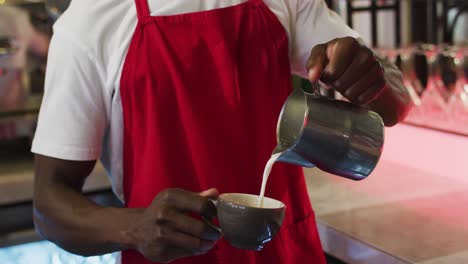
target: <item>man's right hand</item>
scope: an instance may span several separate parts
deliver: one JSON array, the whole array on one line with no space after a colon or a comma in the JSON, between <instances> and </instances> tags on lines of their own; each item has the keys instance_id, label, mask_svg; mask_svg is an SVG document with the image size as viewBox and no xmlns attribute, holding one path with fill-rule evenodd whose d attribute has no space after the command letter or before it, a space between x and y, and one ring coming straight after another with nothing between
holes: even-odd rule
<instances>
[{"instance_id":1,"label":"man's right hand","mask_svg":"<svg viewBox=\"0 0 468 264\"><path fill-rule=\"evenodd\" d=\"M216 215L216 209L212 203L208 198L215 198L218 194L217 189L212 189L199 193L190 192L179 189L168 189L159 193L155 198L152 203L130 227L128 234L131 238L133 248L137 250L151 261L167 263L180 258L204 254L214 247L216 241L221 238L221 234L216 230L207 224L188 215L188 213L194 213L200 216L210 218Z\"/></svg>"},{"instance_id":2,"label":"man's right hand","mask_svg":"<svg viewBox=\"0 0 468 264\"><path fill-rule=\"evenodd\" d=\"M82 195L83 184L92 171L96 161L70 161L57 159L36 154L35 171L34 208L33 212L36 229L44 238L53 242L69 252L84 256L95 256L130 249L137 250L150 260L158 262L169 262L176 259L205 253L210 250L221 236L219 232L202 221L188 215L203 216L209 219L216 214L216 209L209 199L218 197L218 191L214 188L201 193L193 193L178 189L170 189L160 192L148 208L123 208L107 207L99 205Z\"/></svg>"}]
</instances>

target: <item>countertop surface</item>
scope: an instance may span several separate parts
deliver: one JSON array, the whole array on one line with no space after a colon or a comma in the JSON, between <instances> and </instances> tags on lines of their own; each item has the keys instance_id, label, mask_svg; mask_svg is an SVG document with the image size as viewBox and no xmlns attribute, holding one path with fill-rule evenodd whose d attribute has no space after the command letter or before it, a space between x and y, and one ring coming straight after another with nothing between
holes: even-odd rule
<instances>
[{"instance_id":1,"label":"countertop surface","mask_svg":"<svg viewBox=\"0 0 468 264\"><path fill-rule=\"evenodd\" d=\"M406 126L402 126L387 131L387 146L380 163L372 175L364 181L356 182L323 173L316 169L306 170L306 178L309 188L309 194L316 213L322 243L325 251L349 263L408 263L431 264L439 263L464 264L468 263L468 171L466 163L468 162L468 138Z\"/></svg>"},{"instance_id":2,"label":"countertop surface","mask_svg":"<svg viewBox=\"0 0 468 264\"><path fill-rule=\"evenodd\" d=\"M306 178L309 188L309 193L317 218L318 226L324 250L328 253L351 264L391 264L406 263L429 264L468 264L468 138L446 134L408 126L401 126L387 131L386 147L380 163L372 175L364 181L356 182L327 174L315 169L306 169ZM33 165L31 157L7 162L0 161L0 205L31 200L33 185ZM85 191L109 189L110 185L104 169L98 164L95 170L86 183Z\"/></svg>"}]
</instances>

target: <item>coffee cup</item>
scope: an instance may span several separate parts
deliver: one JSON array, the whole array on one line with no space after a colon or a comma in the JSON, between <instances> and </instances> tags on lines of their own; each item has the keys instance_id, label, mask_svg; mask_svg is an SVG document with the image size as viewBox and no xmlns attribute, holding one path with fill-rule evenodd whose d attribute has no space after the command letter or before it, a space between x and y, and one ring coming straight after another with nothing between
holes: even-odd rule
<instances>
[{"instance_id":1,"label":"coffee cup","mask_svg":"<svg viewBox=\"0 0 468 264\"><path fill-rule=\"evenodd\" d=\"M269 242L270 242L279 231L284 219L285 211L286 206L281 202L271 198L265 197L263 201L263 206L259 208L259 196L255 195L238 193L226 193L219 196L217 200L212 200L216 207L219 227L213 226L223 233L225 239L233 246L240 249L260 251Z\"/></svg>"}]
</instances>

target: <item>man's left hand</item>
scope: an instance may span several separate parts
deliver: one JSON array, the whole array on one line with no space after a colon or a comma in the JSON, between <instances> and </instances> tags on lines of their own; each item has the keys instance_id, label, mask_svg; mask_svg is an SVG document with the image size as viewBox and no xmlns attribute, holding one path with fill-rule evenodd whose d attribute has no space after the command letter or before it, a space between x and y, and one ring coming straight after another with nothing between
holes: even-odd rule
<instances>
[{"instance_id":1,"label":"man's left hand","mask_svg":"<svg viewBox=\"0 0 468 264\"><path fill-rule=\"evenodd\" d=\"M349 37L335 39L327 43L315 46L312 51L307 64L307 68L309 72L309 79L312 83L320 80L327 85L341 93L345 98L354 103L360 105L367 105L378 97L384 90L387 84L384 75L384 70L372 50L358 42L356 39Z\"/></svg>"}]
</instances>

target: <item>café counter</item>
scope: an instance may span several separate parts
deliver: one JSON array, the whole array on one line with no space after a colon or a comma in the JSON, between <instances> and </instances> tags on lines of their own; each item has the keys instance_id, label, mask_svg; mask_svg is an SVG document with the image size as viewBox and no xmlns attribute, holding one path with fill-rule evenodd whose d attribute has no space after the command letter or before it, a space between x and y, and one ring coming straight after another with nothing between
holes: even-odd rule
<instances>
[{"instance_id":1,"label":"caf\u00e9 counter","mask_svg":"<svg viewBox=\"0 0 468 264\"><path fill-rule=\"evenodd\" d=\"M315 211L322 244L326 253L349 264L395 264L406 263L429 264L468 264L468 138L404 125L386 130L386 144L381 161L373 174L363 181L357 182L326 174L315 169L306 169L306 178L309 188L309 195ZM33 230L14 233L0 233L0 259L15 259L21 263L31 263L30 258L35 259L37 263L70 263L71 260L84 263L110 263L116 258L115 254L86 259L67 253L48 242L33 242L38 239ZM30 202L32 195L33 171L32 158L18 158L14 163L3 163L0 167L0 183L2 187L0 194L0 212L9 217L13 226L17 226L21 219L30 219ZM104 170L99 164L86 184L85 192L91 194L110 193L110 187Z\"/></svg>"},{"instance_id":2,"label":"caf\u00e9 counter","mask_svg":"<svg viewBox=\"0 0 468 264\"><path fill-rule=\"evenodd\" d=\"M429 264L468 264L468 137L460 136L404 125L386 130L386 143L382 158L373 174L361 182L355 182L327 174L314 169L306 170L306 178L309 188L309 195L315 211L323 247L328 254L349 264L393 264L406 263Z\"/></svg>"}]
</instances>

